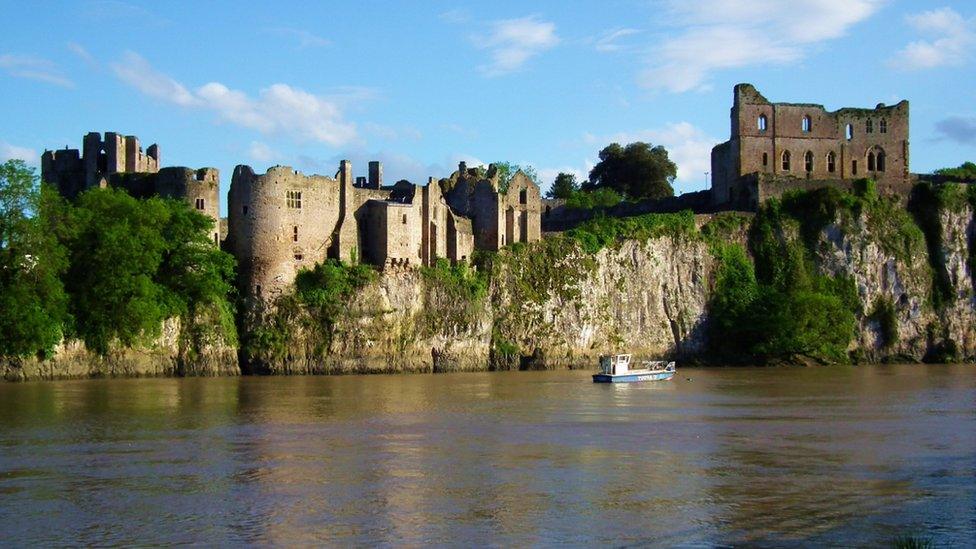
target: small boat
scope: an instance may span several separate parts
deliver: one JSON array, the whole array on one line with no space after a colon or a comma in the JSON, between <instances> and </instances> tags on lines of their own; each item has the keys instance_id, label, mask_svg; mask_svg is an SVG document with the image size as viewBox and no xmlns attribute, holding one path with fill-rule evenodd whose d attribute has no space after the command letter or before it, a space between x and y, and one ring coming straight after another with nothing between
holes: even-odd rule
<instances>
[{"instance_id":1,"label":"small boat","mask_svg":"<svg viewBox=\"0 0 976 549\"><path fill-rule=\"evenodd\" d=\"M642 364L643 368L635 369L630 368L631 354L619 354L617 355L601 356L599 373L593 374L593 382L598 383L612 383L669 380L675 375L675 361L646 361Z\"/></svg>"}]
</instances>

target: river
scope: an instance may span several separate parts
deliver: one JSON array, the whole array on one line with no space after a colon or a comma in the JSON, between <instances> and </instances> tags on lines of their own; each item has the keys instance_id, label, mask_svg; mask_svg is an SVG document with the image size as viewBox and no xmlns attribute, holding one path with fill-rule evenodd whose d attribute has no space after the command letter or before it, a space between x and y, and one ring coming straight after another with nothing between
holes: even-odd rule
<instances>
[{"instance_id":1,"label":"river","mask_svg":"<svg viewBox=\"0 0 976 549\"><path fill-rule=\"evenodd\" d=\"M0 384L0 542L7 546L179 543L231 545L551 545L794 545L884 545L899 535L920 535L941 545L972 546L976 539L976 366L681 369L672 381L617 386L593 385L584 371L379 376L102 380Z\"/></svg>"}]
</instances>

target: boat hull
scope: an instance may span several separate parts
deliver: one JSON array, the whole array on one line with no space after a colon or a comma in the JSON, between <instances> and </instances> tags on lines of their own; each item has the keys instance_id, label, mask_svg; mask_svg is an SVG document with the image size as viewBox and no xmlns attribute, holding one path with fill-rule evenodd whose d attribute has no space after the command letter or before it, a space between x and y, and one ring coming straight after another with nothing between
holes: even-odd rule
<instances>
[{"instance_id":1,"label":"boat hull","mask_svg":"<svg viewBox=\"0 0 976 549\"><path fill-rule=\"evenodd\" d=\"M669 372L663 371L661 372L646 372L642 373L632 372L617 375L597 373L592 375L594 383L628 383L648 381L659 381L670 380L676 372L672 371Z\"/></svg>"}]
</instances>

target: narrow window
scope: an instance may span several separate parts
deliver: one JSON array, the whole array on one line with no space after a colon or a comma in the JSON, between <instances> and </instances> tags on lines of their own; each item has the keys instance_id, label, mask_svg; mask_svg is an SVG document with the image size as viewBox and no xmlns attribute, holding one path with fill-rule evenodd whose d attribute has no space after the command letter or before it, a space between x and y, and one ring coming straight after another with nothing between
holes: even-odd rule
<instances>
[{"instance_id":1,"label":"narrow window","mask_svg":"<svg viewBox=\"0 0 976 549\"><path fill-rule=\"evenodd\" d=\"M785 171L790 171L790 156L791 156L789 151L784 151L782 155L782 169Z\"/></svg>"},{"instance_id":2,"label":"narrow window","mask_svg":"<svg viewBox=\"0 0 976 549\"><path fill-rule=\"evenodd\" d=\"M835 172L835 167L836 159L835 155L833 151L832 151L827 154L826 162L827 160L827 170L831 173Z\"/></svg>"},{"instance_id":3,"label":"narrow window","mask_svg":"<svg viewBox=\"0 0 976 549\"><path fill-rule=\"evenodd\" d=\"M523 188L520 192L520 204L527 204L527 190Z\"/></svg>"},{"instance_id":4,"label":"narrow window","mask_svg":"<svg viewBox=\"0 0 976 549\"><path fill-rule=\"evenodd\" d=\"M802 121L802 131L805 133L809 133L812 129L812 122L810 116L806 115Z\"/></svg>"},{"instance_id":5,"label":"narrow window","mask_svg":"<svg viewBox=\"0 0 976 549\"><path fill-rule=\"evenodd\" d=\"M301 191L287 191L286 194L287 202L287 206L290 208L301 209L302 205L301 201L302 197Z\"/></svg>"},{"instance_id":6,"label":"narrow window","mask_svg":"<svg viewBox=\"0 0 976 549\"><path fill-rule=\"evenodd\" d=\"M876 162L877 166L877 171L881 172L885 172L885 165L886 155L882 150L877 153Z\"/></svg>"},{"instance_id":7,"label":"narrow window","mask_svg":"<svg viewBox=\"0 0 976 549\"><path fill-rule=\"evenodd\" d=\"M805 152L805 170L808 174L813 171L814 163L814 154L810 151Z\"/></svg>"},{"instance_id":8,"label":"narrow window","mask_svg":"<svg viewBox=\"0 0 976 549\"><path fill-rule=\"evenodd\" d=\"M845 136L847 140L851 140L853 138L854 134L853 125L851 124L846 124Z\"/></svg>"},{"instance_id":9,"label":"narrow window","mask_svg":"<svg viewBox=\"0 0 976 549\"><path fill-rule=\"evenodd\" d=\"M195 206L197 210L204 210L205 208L205 200L202 198L197 198L195 201Z\"/></svg>"},{"instance_id":10,"label":"narrow window","mask_svg":"<svg viewBox=\"0 0 976 549\"><path fill-rule=\"evenodd\" d=\"M880 133L887 133L887 123L886 119L881 119L879 125Z\"/></svg>"},{"instance_id":11,"label":"narrow window","mask_svg":"<svg viewBox=\"0 0 976 549\"><path fill-rule=\"evenodd\" d=\"M402 219L402 224L407 224L407 215L405 214L403 214Z\"/></svg>"},{"instance_id":12,"label":"narrow window","mask_svg":"<svg viewBox=\"0 0 976 549\"><path fill-rule=\"evenodd\" d=\"M245 217L248 213L248 207L247 205L243 205L242 208L242 213Z\"/></svg>"},{"instance_id":13,"label":"narrow window","mask_svg":"<svg viewBox=\"0 0 976 549\"><path fill-rule=\"evenodd\" d=\"M218 245L219 247L219 234L214 233L214 239L215 245Z\"/></svg>"},{"instance_id":14,"label":"narrow window","mask_svg":"<svg viewBox=\"0 0 976 549\"><path fill-rule=\"evenodd\" d=\"M762 132L766 131L767 127L767 119L765 115L760 115L757 120L757 127L760 132Z\"/></svg>"},{"instance_id":15,"label":"narrow window","mask_svg":"<svg viewBox=\"0 0 976 549\"><path fill-rule=\"evenodd\" d=\"M871 119L867 119L866 122L865 129L866 133L873 133L873 120Z\"/></svg>"},{"instance_id":16,"label":"narrow window","mask_svg":"<svg viewBox=\"0 0 976 549\"><path fill-rule=\"evenodd\" d=\"M875 162L875 156L873 152L869 152L867 158L867 169L869 173L876 170Z\"/></svg>"},{"instance_id":17,"label":"narrow window","mask_svg":"<svg viewBox=\"0 0 976 549\"><path fill-rule=\"evenodd\" d=\"M295 253L294 258L296 261L302 261L303 259L303 255L301 254L296 254Z\"/></svg>"},{"instance_id":18,"label":"narrow window","mask_svg":"<svg viewBox=\"0 0 976 549\"><path fill-rule=\"evenodd\" d=\"M294 242L298 242L298 226L293 226L293 240Z\"/></svg>"},{"instance_id":19,"label":"narrow window","mask_svg":"<svg viewBox=\"0 0 976 549\"><path fill-rule=\"evenodd\" d=\"M857 175L858 171L857 160L853 160L852 163L852 175Z\"/></svg>"},{"instance_id":20,"label":"narrow window","mask_svg":"<svg viewBox=\"0 0 976 549\"><path fill-rule=\"evenodd\" d=\"M260 285L256 285L255 288L255 294L259 296L261 295L261 289L262 289Z\"/></svg>"},{"instance_id":21,"label":"narrow window","mask_svg":"<svg viewBox=\"0 0 976 549\"><path fill-rule=\"evenodd\" d=\"M762 152L762 164L764 167L768 166L768 154L764 152L763 154Z\"/></svg>"}]
</instances>

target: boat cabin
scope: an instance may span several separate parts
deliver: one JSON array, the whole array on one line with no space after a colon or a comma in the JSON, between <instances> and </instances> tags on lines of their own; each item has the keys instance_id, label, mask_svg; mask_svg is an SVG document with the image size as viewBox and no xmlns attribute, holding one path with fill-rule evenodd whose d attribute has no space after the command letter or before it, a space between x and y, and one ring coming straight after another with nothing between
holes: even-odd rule
<instances>
[{"instance_id":1,"label":"boat cabin","mask_svg":"<svg viewBox=\"0 0 976 549\"><path fill-rule=\"evenodd\" d=\"M619 355L600 356L600 374L615 375L625 374L629 372L629 366L631 358L631 354L617 354Z\"/></svg>"}]
</instances>

